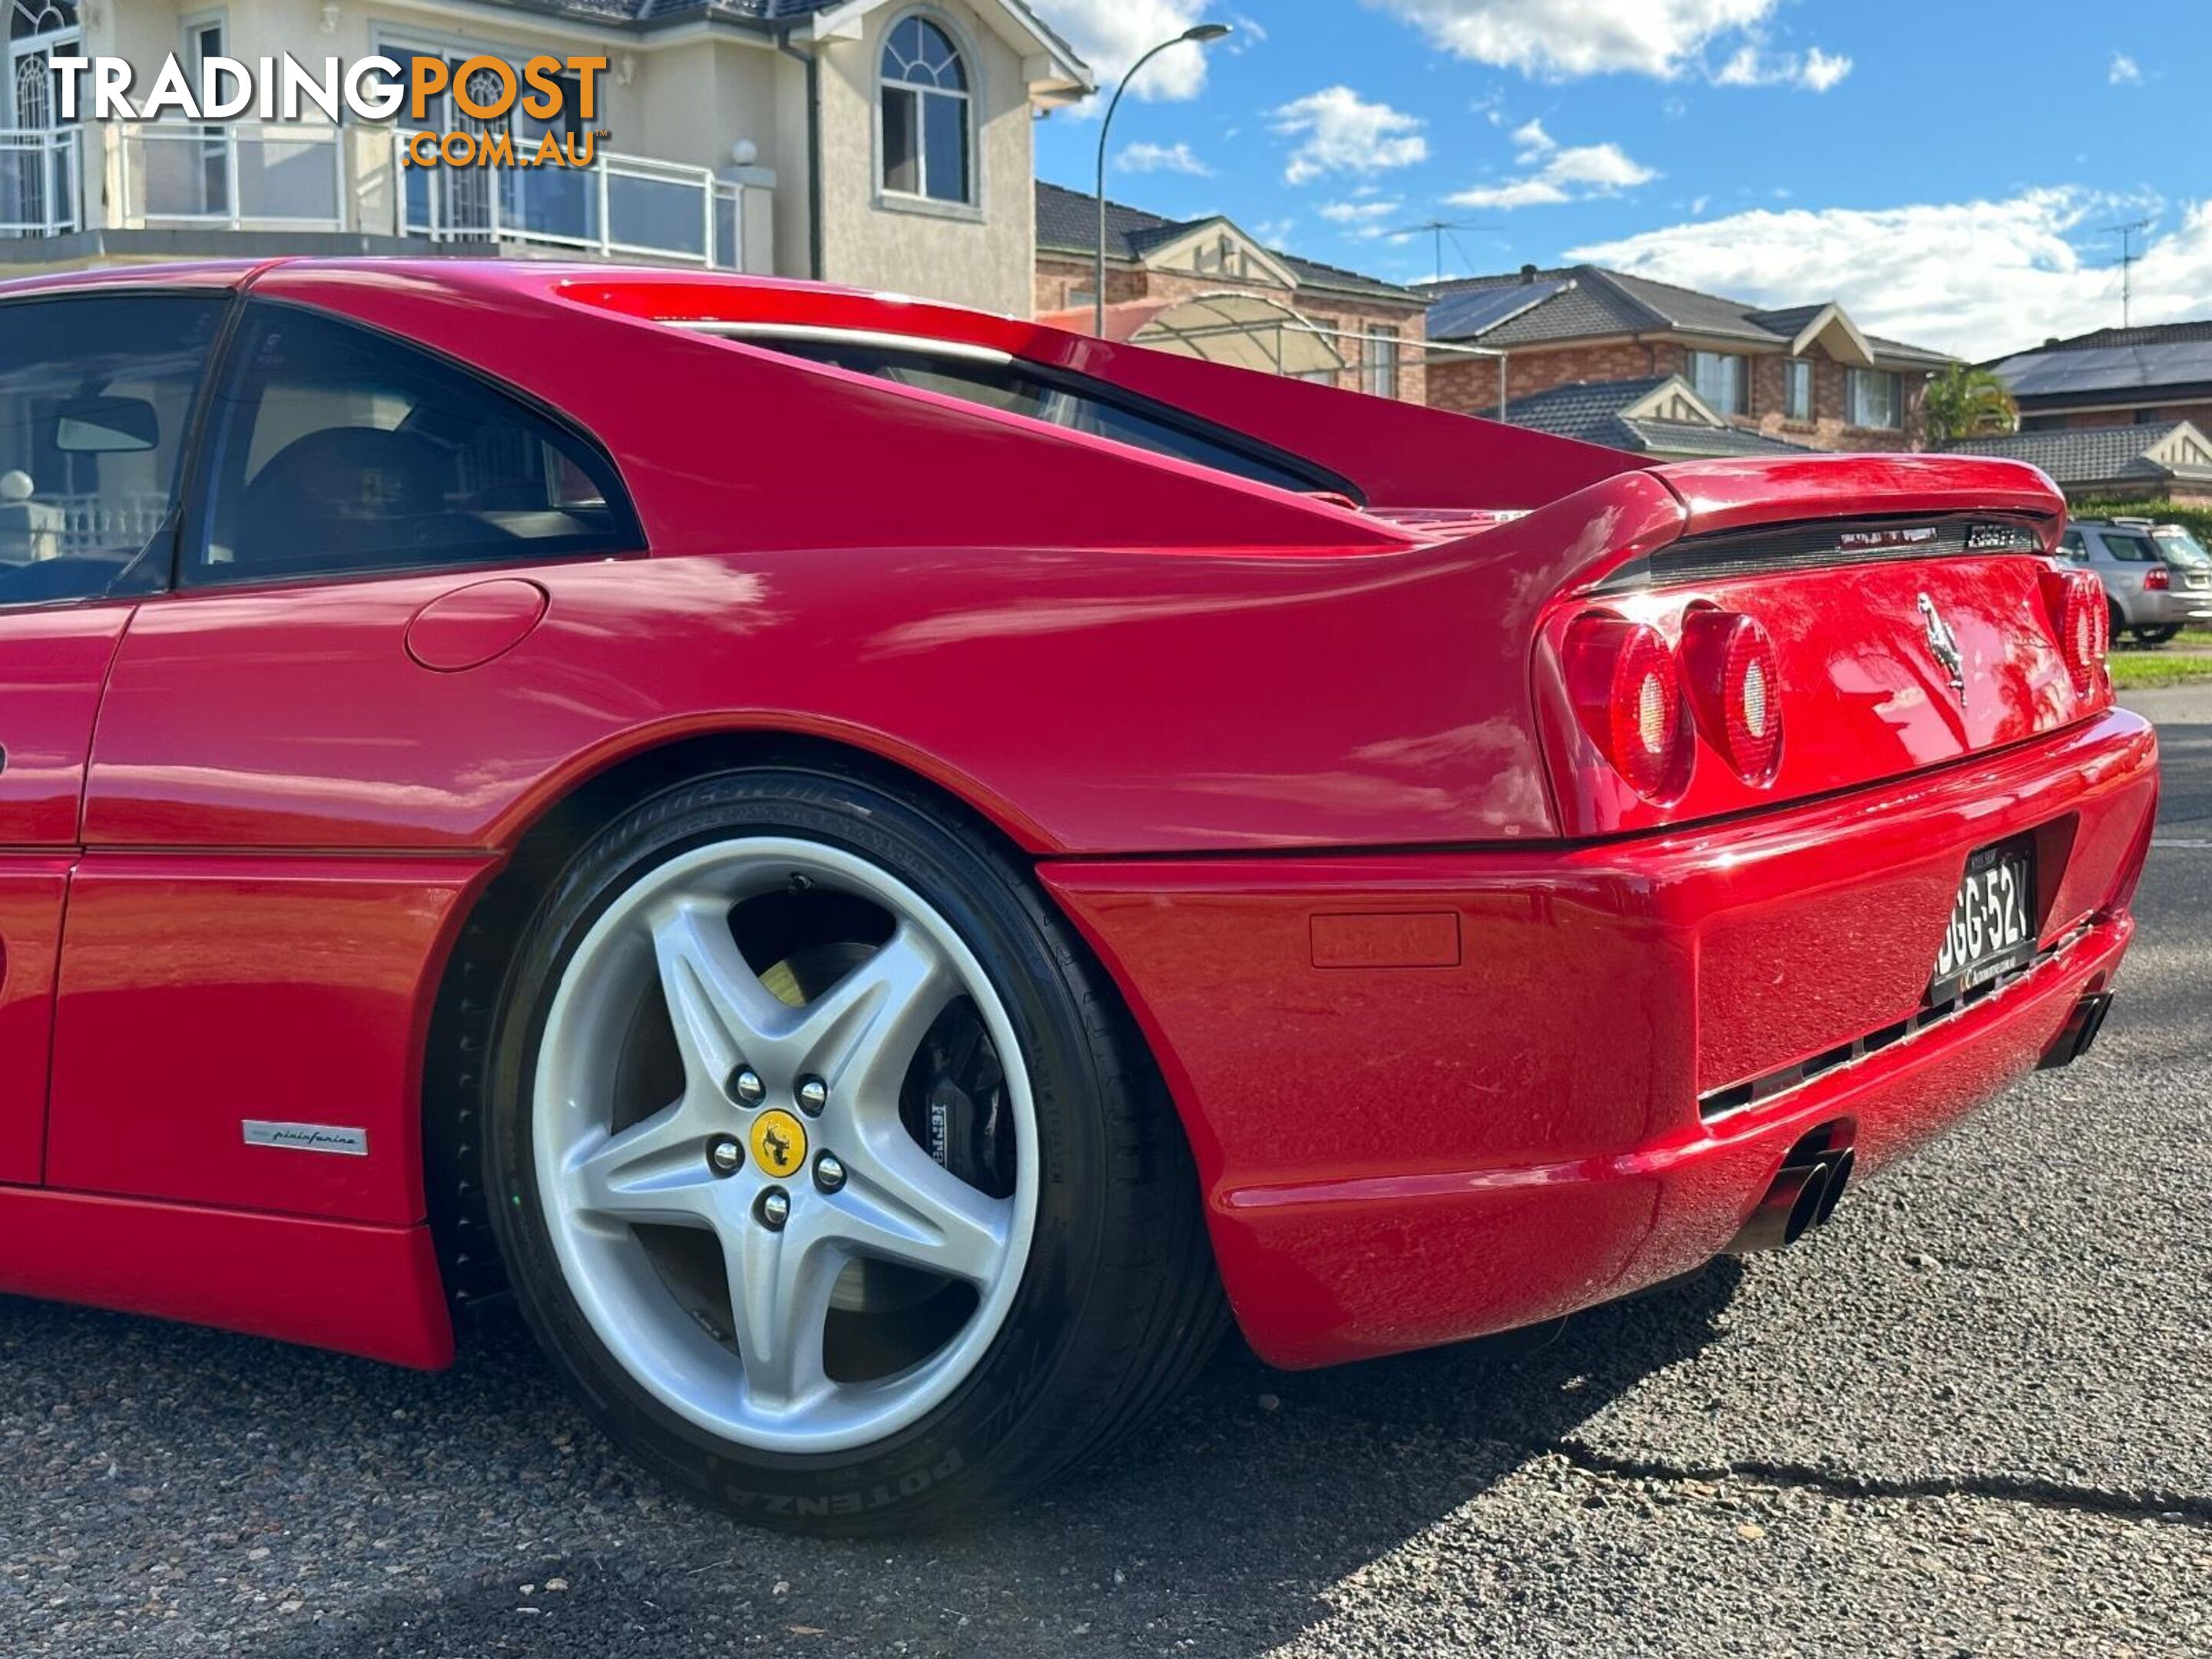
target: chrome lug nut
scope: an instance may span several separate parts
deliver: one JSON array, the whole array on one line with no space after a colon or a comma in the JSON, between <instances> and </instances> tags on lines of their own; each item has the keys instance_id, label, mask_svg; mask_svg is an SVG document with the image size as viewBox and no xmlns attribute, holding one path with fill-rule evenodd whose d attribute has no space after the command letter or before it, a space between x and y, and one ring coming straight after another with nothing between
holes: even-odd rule
<instances>
[{"instance_id":1,"label":"chrome lug nut","mask_svg":"<svg viewBox=\"0 0 2212 1659\"><path fill-rule=\"evenodd\" d=\"M748 1107L757 1106L765 1100L767 1093L765 1083L756 1071L748 1066L740 1066L732 1073L728 1085L728 1091L737 1101Z\"/></svg>"},{"instance_id":2,"label":"chrome lug nut","mask_svg":"<svg viewBox=\"0 0 2212 1659\"><path fill-rule=\"evenodd\" d=\"M814 1167L814 1178L819 1189L826 1194L835 1194L846 1183L847 1173L842 1163L834 1154L824 1152L817 1157Z\"/></svg>"},{"instance_id":3,"label":"chrome lug nut","mask_svg":"<svg viewBox=\"0 0 2212 1659\"><path fill-rule=\"evenodd\" d=\"M782 1231L789 1219L791 1206L788 1195L781 1188L769 1188L762 1194L756 1206L757 1218L763 1225L772 1231Z\"/></svg>"},{"instance_id":4,"label":"chrome lug nut","mask_svg":"<svg viewBox=\"0 0 2212 1659\"><path fill-rule=\"evenodd\" d=\"M736 1139L725 1137L710 1142L707 1152L709 1167L717 1176L726 1177L734 1175L744 1164L744 1153L741 1146Z\"/></svg>"},{"instance_id":5,"label":"chrome lug nut","mask_svg":"<svg viewBox=\"0 0 2212 1659\"><path fill-rule=\"evenodd\" d=\"M825 1109L829 1097L829 1087L824 1080L816 1075L800 1079L796 1089L797 1102L803 1112L811 1116L818 1116Z\"/></svg>"}]
</instances>

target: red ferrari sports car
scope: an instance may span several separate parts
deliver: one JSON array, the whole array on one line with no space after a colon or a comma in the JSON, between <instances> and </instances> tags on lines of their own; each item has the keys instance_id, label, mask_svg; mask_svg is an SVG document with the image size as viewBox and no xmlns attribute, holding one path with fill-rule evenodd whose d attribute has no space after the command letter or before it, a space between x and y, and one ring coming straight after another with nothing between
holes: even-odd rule
<instances>
[{"instance_id":1,"label":"red ferrari sports car","mask_svg":"<svg viewBox=\"0 0 2212 1659\"><path fill-rule=\"evenodd\" d=\"M1196 1367L1230 1315L1268 1361L1310 1367L1558 1317L1823 1222L1840 1194L2038 1065L2065 1064L2094 1039L2124 947L2157 789L2153 733L2112 701L2097 583L2052 558L2063 504L2032 469L1938 456L1844 456L1662 465L1521 430L884 295L660 271L427 261L205 266L45 279L0 289L0 1290L179 1318L430 1368L453 1357L457 1309L510 1294L586 1409L641 1462L701 1498L788 1526L856 1531L938 1520L1037 1483L1134 1425Z\"/></svg>"}]
</instances>

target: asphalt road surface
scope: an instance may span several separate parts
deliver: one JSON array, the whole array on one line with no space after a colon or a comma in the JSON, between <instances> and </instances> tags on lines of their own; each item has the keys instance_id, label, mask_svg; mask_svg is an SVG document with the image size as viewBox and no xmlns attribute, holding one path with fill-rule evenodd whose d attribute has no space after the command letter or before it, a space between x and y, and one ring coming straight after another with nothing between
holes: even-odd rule
<instances>
[{"instance_id":1,"label":"asphalt road surface","mask_svg":"<svg viewBox=\"0 0 2212 1659\"><path fill-rule=\"evenodd\" d=\"M2212 1653L2212 693L2142 696L2162 726L2169 770L2160 842L2140 897L2143 929L2104 1042L2081 1066L2030 1080L1940 1148L1856 1194L1810 1243L1573 1321L1543 1340L1486 1344L1315 1375L1273 1374L1233 1346L1145 1441L1018 1515L924 1542L831 1546L757 1535L663 1495L605 1447L549 1383L520 1334L493 1331L452 1375L428 1377L225 1335L25 1303L0 1302L0 1655L565 1655L1680 1653Z\"/></svg>"}]
</instances>

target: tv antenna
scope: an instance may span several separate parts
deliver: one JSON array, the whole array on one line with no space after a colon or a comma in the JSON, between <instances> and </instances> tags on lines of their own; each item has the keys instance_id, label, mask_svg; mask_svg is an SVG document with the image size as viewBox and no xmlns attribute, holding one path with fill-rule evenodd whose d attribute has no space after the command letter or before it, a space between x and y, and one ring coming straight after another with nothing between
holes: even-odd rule
<instances>
[{"instance_id":1,"label":"tv antenna","mask_svg":"<svg viewBox=\"0 0 2212 1659\"><path fill-rule=\"evenodd\" d=\"M1432 237L1434 250L1432 272L1436 278L1442 278L1442 247L1446 236L1450 237L1455 251L1472 272L1474 263L1453 233L1462 230L1491 230L1498 228L1492 225L1471 222L1448 222L1432 218L1412 225L1398 228L1385 234L1393 240L1403 240L1414 236L1425 234Z\"/></svg>"},{"instance_id":2,"label":"tv antenna","mask_svg":"<svg viewBox=\"0 0 2212 1659\"><path fill-rule=\"evenodd\" d=\"M2122 252L2117 263L2121 270L2123 281L2123 327L2131 326L2131 311L2132 266L2140 256L2135 251L2134 238L2151 228L2152 222L2147 218L2103 228L2100 234L2118 234L2122 240Z\"/></svg>"}]
</instances>

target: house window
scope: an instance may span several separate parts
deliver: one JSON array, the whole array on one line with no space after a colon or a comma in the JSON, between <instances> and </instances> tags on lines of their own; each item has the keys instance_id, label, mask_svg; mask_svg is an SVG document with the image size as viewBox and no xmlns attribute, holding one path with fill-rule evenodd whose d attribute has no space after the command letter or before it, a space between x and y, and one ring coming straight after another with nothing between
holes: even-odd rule
<instances>
[{"instance_id":1,"label":"house window","mask_svg":"<svg viewBox=\"0 0 2212 1659\"><path fill-rule=\"evenodd\" d=\"M1748 412L1747 359L1738 355L1692 350L1689 355L1692 386L1706 404L1722 415L1742 415Z\"/></svg>"},{"instance_id":2,"label":"house window","mask_svg":"<svg viewBox=\"0 0 2212 1659\"><path fill-rule=\"evenodd\" d=\"M189 156L191 175L185 185L186 199L199 214L220 216L229 213L229 146L223 126L213 125L202 129L202 141L189 147L178 146L177 158ZM195 87L202 83L204 64L225 54L224 21L220 13L199 15L185 22L182 64ZM160 148L149 143L148 172L178 165L178 160L159 153Z\"/></svg>"},{"instance_id":3,"label":"house window","mask_svg":"<svg viewBox=\"0 0 2212 1659\"><path fill-rule=\"evenodd\" d=\"M957 204L974 201L969 88L964 64L945 31L924 17L909 15L890 30L881 59L882 185L886 193Z\"/></svg>"},{"instance_id":4,"label":"house window","mask_svg":"<svg viewBox=\"0 0 2212 1659\"><path fill-rule=\"evenodd\" d=\"M1901 399L1899 379L1893 373L1854 368L1849 371L1848 392L1848 419L1850 425L1859 428L1893 430L1901 428Z\"/></svg>"},{"instance_id":5,"label":"house window","mask_svg":"<svg viewBox=\"0 0 2212 1659\"><path fill-rule=\"evenodd\" d=\"M77 9L71 0L14 0L10 9L10 39L23 39L74 30L78 25Z\"/></svg>"},{"instance_id":6,"label":"house window","mask_svg":"<svg viewBox=\"0 0 2212 1659\"><path fill-rule=\"evenodd\" d=\"M1400 331L1397 327L1370 325L1363 333L1361 358L1362 389L1370 395L1394 398L1397 396L1400 349Z\"/></svg>"},{"instance_id":7,"label":"house window","mask_svg":"<svg viewBox=\"0 0 2212 1659\"><path fill-rule=\"evenodd\" d=\"M1802 359L1790 359L1784 363L1784 417L1790 421L1808 422L1813 419L1812 363Z\"/></svg>"}]
</instances>

